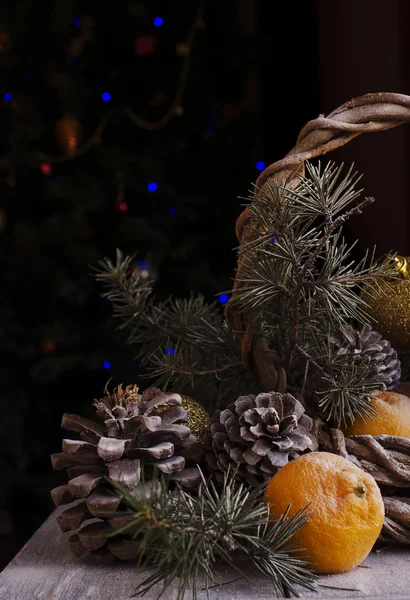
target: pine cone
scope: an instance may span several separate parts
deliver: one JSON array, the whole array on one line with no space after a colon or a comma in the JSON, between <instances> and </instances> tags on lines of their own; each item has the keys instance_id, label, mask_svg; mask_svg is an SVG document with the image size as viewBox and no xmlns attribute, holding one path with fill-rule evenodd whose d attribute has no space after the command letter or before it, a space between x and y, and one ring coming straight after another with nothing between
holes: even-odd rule
<instances>
[{"instance_id":1,"label":"pine cone","mask_svg":"<svg viewBox=\"0 0 410 600\"><path fill-rule=\"evenodd\" d=\"M386 339L384 339L380 333L374 330L370 326L365 325L360 329L356 329L350 325L346 325L340 329L337 333L333 334L330 339L336 345L340 347L342 352L354 354L363 353L370 358L376 373L380 376L382 381L386 386L387 390L392 391L396 389L399 384L401 376L401 364L396 351Z\"/></svg>"},{"instance_id":2,"label":"pine cone","mask_svg":"<svg viewBox=\"0 0 410 600\"><path fill-rule=\"evenodd\" d=\"M102 424L74 415L64 414L62 421L62 428L80 433L81 440L63 439L62 452L51 456L53 468L57 470L67 469L69 482L52 490L51 495L56 506L81 500L63 512L57 519L63 533L76 530L85 521L98 517L99 521L86 525L68 539L72 552L79 556L89 549L95 557L104 561L116 556L123 559L133 558L138 551L136 542L129 541L133 531L127 531L120 536L107 540L107 535L127 522L127 516L115 514L125 508L120 499L112 490L105 477L119 483L133 494L138 495L138 487L142 465L146 477L151 475L154 467L176 480L187 488L192 489L199 485L200 475L197 467L186 468L186 460L193 456L197 459L199 450L197 441L185 424L189 417L181 406L182 400L178 394L166 394L155 388L148 389L140 396L137 386L127 386L124 390L120 384L113 392L94 402L98 416L104 420Z\"/></svg>"},{"instance_id":3,"label":"pine cone","mask_svg":"<svg viewBox=\"0 0 410 600\"><path fill-rule=\"evenodd\" d=\"M267 481L283 466L307 450L315 450L318 442L311 432L313 420L304 413L304 408L300 402L290 394L273 392L256 395L241 396L224 410L215 412L211 420L211 428L206 440L207 450L206 458L211 470L225 472L230 465L239 465L237 474L240 479L254 485Z\"/></svg>"}]
</instances>

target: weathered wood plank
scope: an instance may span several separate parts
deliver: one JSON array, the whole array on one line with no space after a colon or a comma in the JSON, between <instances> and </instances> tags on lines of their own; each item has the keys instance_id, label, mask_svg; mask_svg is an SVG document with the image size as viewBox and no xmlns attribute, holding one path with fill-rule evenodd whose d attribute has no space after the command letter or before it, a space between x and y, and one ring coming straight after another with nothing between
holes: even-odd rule
<instances>
[{"instance_id":1,"label":"weathered wood plank","mask_svg":"<svg viewBox=\"0 0 410 600\"><path fill-rule=\"evenodd\" d=\"M56 519L65 507L59 507L45 522L10 564L0 575L0 598L6 600L123 600L130 599L136 583L141 579L132 563L115 562L107 565L96 564L95 559L89 556L75 557L68 552L66 537L60 532ZM372 553L365 562L366 568L358 568L346 574L324 577L319 582L331 588L319 588L318 594L301 595L305 597L320 598L365 597L369 600L373 597L396 600L408 599L410 587L410 551L394 549L378 554ZM272 589L267 581L254 576L249 581L242 580L210 590L210 600L265 600L275 597ZM220 583L236 580L237 575L224 569L220 574ZM177 588L173 587L166 594L167 600L175 600ZM157 591L146 594L145 600L152 600L157 596ZM205 600L206 596L201 590L198 595L199 600ZM347 591L333 588L348 588L355 591ZM187 594L187 600L191 598L191 594Z\"/></svg>"}]
</instances>

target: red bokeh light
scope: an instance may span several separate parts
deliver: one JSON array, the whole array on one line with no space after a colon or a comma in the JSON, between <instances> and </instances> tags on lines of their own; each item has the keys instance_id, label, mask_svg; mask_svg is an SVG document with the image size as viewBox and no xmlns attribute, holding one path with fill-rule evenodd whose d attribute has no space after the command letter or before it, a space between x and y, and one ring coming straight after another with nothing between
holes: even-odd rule
<instances>
[{"instance_id":1,"label":"red bokeh light","mask_svg":"<svg viewBox=\"0 0 410 600\"><path fill-rule=\"evenodd\" d=\"M136 38L134 47L136 55L140 57L145 55L148 56L153 54L155 50L156 46L156 38L152 36L148 35L141 35Z\"/></svg>"},{"instance_id":2,"label":"red bokeh light","mask_svg":"<svg viewBox=\"0 0 410 600\"><path fill-rule=\"evenodd\" d=\"M128 209L128 203L123 200L120 201L116 203L116 208L117 212L121 213L125 213Z\"/></svg>"},{"instance_id":3,"label":"red bokeh light","mask_svg":"<svg viewBox=\"0 0 410 600\"><path fill-rule=\"evenodd\" d=\"M50 164L48 163L42 163L40 167L41 170L43 174L47 176L51 174L52 170L52 168Z\"/></svg>"}]
</instances>

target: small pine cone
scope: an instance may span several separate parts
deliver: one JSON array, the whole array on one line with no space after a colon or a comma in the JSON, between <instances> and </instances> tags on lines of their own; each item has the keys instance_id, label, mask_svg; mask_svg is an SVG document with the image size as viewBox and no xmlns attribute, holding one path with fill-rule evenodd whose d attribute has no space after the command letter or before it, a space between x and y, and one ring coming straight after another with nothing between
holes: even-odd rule
<instances>
[{"instance_id":1,"label":"small pine cone","mask_svg":"<svg viewBox=\"0 0 410 600\"><path fill-rule=\"evenodd\" d=\"M255 486L268 480L283 466L307 450L317 450L317 441L311 432L312 428L312 419L305 414L303 405L289 393L270 392L257 395L241 396L224 410L215 412L211 420L211 427L206 440L207 450L206 459L212 471L226 472L230 465L238 467L237 476L241 480Z\"/></svg>"},{"instance_id":2,"label":"small pine cone","mask_svg":"<svg viewBox=\"0 0 410 600\"><path fill-rule=\"evenodd\" d=\"M330 337L331 341L345 353L355 354L362 353L369 357L376 373L379 375L387 390L392 391L396 389L399 384L401 376L401 364L396 351L386 339L384 339L380 333L374 330L370 326L365 325L360 329L356 329L350 325L346 325Z\"/></svg>"},{"instance_id":3,"label":"small pine cone","mask_svg":"<svg viewBox=\"0 0 410 600\"><path fill-rule=\"evenodd\" d=\"M181 405L183 399L177 394L164 393L152 387L140 395L137 386L118 387L112 393L106 392L106 396L94 402L97 414L104 422L99 423L74 415L64 414L61 428L79 433L81 440L64 439L62 446L63 452L51 455L53 468L57 470L67 469L69 482L52 490L51 495L55 505L73 504L59 515L58 522L63 533L70 531L69 545L73 553L80 556L87 550L103 563L116 557L124 559L133 559L138 551L137 542L131 542L133 531L128 530L113 538L107 536L124 525L131 518L124 514L125 506L106 481L106 477L120 484L137 497L142 465L146 477L151 475L154 467L189 489L194 489L200 483L200 473L194 465L187 467L186 463L192 455L198 460L198 443L187 425L188 415ZM91 519L95 521L78 529L83 522Z\"/></svg>"}]
</instances>

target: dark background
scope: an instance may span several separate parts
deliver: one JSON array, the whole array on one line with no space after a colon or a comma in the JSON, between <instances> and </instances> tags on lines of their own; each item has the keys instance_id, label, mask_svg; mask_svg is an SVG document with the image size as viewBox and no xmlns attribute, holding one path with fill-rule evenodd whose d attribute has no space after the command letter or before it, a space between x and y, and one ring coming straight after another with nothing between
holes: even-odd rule
<instances>
[{"instance_id":1,"label":"dark background","mask_svg":"<svg viewBox=\"0 0 410 600\"><path fill-rule=\"evenodd\" d=\"M194 0L121 0L114 3L73 0L11 0L0 4L1 146L0 245L1 249L0 336L2 360L0 364L0 544L4 549L0 561L2 567L52 509L48 491L63 480L50 469L49 454L59 450L62 435L59 428L63 412L88 412L92 399L100 394L109 376L116 383L142 380L132 352L109 319L110 311L89 271L104 256L114 257L116 247L137 254L134 265L155 278L158 297L202 292L208 300L230 287L235 261L234 223L253 180L258 176L257 162L268 164L282 158L293 145L303 124L322 113L327 113L350 98L371 91L410 92L409 42L410 8L407 1L307 0L298 4L265 0L206 0L204 17L190 53L191 63L178 115L165 126L153 131L136 125L124 112L125 107L155 123L172 107L185 49L176 45L185 41L201 4ZM348 237L359 238L358 254L376 243L380 255L392 249L408 255L409 128L400 128L354 141L331 158L351 163L364 173L364 189L379 200L349 226ZM73 131L56 133L56 123L67 114L75 121L74 139L80 155L72 157L63 146ZM93 133L110 110L110 119L98 140ZM94 142L84 154L81 147L89 141ZM109 92L111 100L103 102L102 93ZM163 20L161 27L153 24L159 15Z\"/></svg>"}]
</instances>

